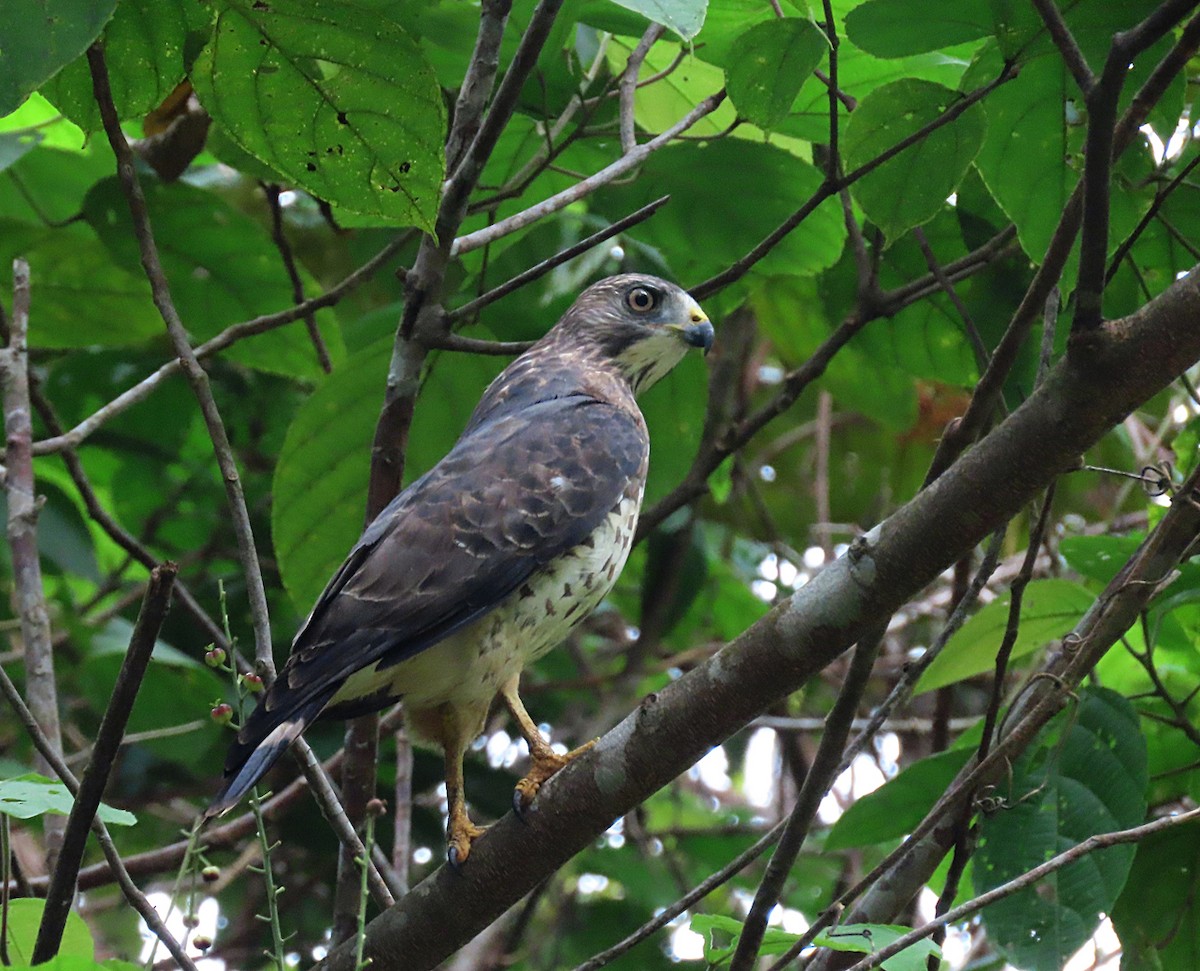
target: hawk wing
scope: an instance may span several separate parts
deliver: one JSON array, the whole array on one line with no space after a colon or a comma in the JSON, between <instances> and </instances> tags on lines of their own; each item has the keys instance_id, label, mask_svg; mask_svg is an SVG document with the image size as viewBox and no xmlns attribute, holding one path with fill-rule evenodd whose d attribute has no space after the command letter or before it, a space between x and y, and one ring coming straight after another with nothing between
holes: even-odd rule
<instances>
[{"instance_id":1,"label":"hawk wing","mask_svg":"<svg viewBox=\"0 0 1200 971\"><path fill-rule=\"evenodd\" d=\"M291 656L267 695L242 728L225 764L227 783L208 813L220 812L238 800L321 711L350 674L376 663L388 667L415 655L490 612L540 568L583 542L645 473L649 441L640 415L580 393L535 403L491 418L470 429L443 460L399 495L368 528L318 600L294 642ZM352 707L339 700L339 712Z\"/></svg>"}]
</instances>

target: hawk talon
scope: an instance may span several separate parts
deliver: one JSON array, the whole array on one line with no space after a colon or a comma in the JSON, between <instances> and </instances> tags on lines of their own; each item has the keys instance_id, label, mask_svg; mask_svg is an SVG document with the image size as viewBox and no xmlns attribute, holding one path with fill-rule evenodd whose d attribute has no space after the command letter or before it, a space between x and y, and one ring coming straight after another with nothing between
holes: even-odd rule
<instances>
[{"instance_id":1,"label":"hawk talon","mask_svg":"<svg viewBox=\"0 0 1200 971\"><path fill-rule=\"evenodd\" d=\"M571 762L587 752L596 745L598 739L593 739L563 755L554 752L547 747L543 749L536 749L531 752L532 764L529 772L516 784L513 797L513 805L516 815L523 819L541 787L547 780Z\"/></svg>"},{"instance_id":2,"label":"hawk talon","mask_svg":"<svg viewBox=\"0 0 1200 971\"><path fill-rule=\"evenodd\" d=\"M471 822L464 811L460 817L453 813L447 831L447 864L456 872L460 872L470 854L474 842L486 832L486 828L478 826Z\"/></svg>"}]
</instances>

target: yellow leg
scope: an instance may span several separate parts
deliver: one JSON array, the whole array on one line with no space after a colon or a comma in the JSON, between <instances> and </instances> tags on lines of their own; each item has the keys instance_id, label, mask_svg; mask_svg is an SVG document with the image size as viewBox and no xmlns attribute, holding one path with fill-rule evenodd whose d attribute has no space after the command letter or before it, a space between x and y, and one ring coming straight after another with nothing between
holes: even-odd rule
<instances>
[{"instance_id":1,"label":"yellow leg","mask_svg":"<svg viewBox=\"0 0 1200 971\"><path fill-rule=\"evenodd\" d=\"M469 743L452 711L447 708L443 710L443 742L445 749L445 774L448 804L447 857L451 867L458 868L468 859L473 842L486 831L472 822L466 809L463 767L463 755Z\"/></svg>"},{"instance_id":2,"label":"yellow leg","mask_svg":"<svg viewBox=\"0 0 1200 971\"><path fill-rule=\"evenodd\" d=\"M519 679L514 678L503 686L501 693L505 704L529 746L532 765L527 775L516 784L514 795L514 809L519 814L529 807L542 784L571 761L588 751L597 743L593 740L563 755L556 753L542 736L537 726L527 712L519 698L518 689Z\"/></svg>"}]
</instances>

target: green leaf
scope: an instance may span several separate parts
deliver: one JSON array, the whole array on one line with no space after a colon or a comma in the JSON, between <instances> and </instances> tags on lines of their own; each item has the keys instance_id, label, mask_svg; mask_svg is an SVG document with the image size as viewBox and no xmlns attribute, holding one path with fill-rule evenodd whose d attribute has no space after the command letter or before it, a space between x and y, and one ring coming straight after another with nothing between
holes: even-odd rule
<instances>
[{"instance_id":1,"label":"green leaf","mask_svg":"<svg viewBox=\"0 0 1200 971\"><path fill-rule=\"evenodd\" d=\"M1077 709L1064 712L1014 766L1010 783L993 794L1004 799L1000 809L982 819L974 870L974 890L978 895L1003 884L1091 836L1133 827L1145 821L1147 776L1146 745L1139 731L1137 714L1126 699L1109 689L1091 688L1081 692ZM1135 845L1119 845L1092 853L1044 878L1037 886L1024 889L985 908L982 914L989 938L1013 964L1031 971L1056 971L1089 938L1116 901L1134 860Z\"/></svg>"},{"instance_id":2,"label":"green leaf","mask_svg":"<svg viewBox=\"0 0 1200 971\"><path fill-rule=\"evenodd\" d=\"M16 964L30 964L45 904L44 900L32 898L8 900L7 929L8 959ZM89 928L77 911L71 910L68 915L57 957L50 962L37 965L38 969L69 968L73 971L95 966L94 945ZM57 963L60 959L65 961L61 965Z\"/></svg>"},{"instance_id":3,"label":"green leaf","mask_svg":"<svg viewBox=\"0 0 1200 971\"><path fill-rule=\"evenodd\" d=\"M1125 565L1141 544L1143 537L1139 535L1121 536L1098 535L1094 536L1069 536L1062 539L1059 545L1059 552L1071 567L1086 578L1108 584Z\"/></svg>"},{"instance_id":4,"label":"green leaf","mask_svg":"<svg viewBox=\"0 0 1200 971\"><path fill-rule=\"evenodd\" d=\"M1011 594L1007 593L983 608L966 622L927 669L916 686L917 693L927 692L991 670L1007 626ZM1014 660L1069 632L1095 600L1095 595L1077 583L1060 579L1033 580L1026 588L1023 596L1019 632L1010 655Z\"/></svg>"},{"instance_id":5,"label":"green leaf","mask_svg":"<svg viewBox=\"0 0 1200 971\"><path fill-rule=\"evenodd\" d=\"M859 180L851 188L851 193L869 218L892 240L908 229L931 220L946 204L947 198L955 191L983 142L987 123L981 105L968 107L954 122L943 126ZM941 116L963 98L960 93L930 82L907 78L877 89L864 98L848 120L843 146L846 168L853 171Z\"/></svg>"},{"instance_id":6,"label":"green leaf","mask_svg":"<svg viewBox=\"0 0 1200 971\"><path fill-rule=\"evenodd\" d=\"M95 345L117 346L137 343L163 332L162 322L150 301L150 291L145 279L114 264L107 250L85 226L76 225L48 230L0 217L0 265L10 268L13 257L22 256L30 263L32 299L30 326L30 346L45 348L68 348ZM0 303L11 309L11 292L9 286L0 286Z\"/></svg>"},{"instance_id":7,"label":"green leaf","mask_svg":"<svg viewBox=\"0 0 1200 971\"><path fill-rule=\"evenodd\" d=\"M690 40L700 31L704 23L708 0L614 0L621 6L641 14L654 23L662 24L675 32L685 41Z\"/></svg>"},{"instance_id":8,"label":"green leaf","mask_svg":"<svg viewBox=\"0 0 1200 971\"><path fill-rule=\"evenodd\" d=\"M1196 875L1200 868L1200 823L1193 822L1169 828L1139 841L1129 876L1112 912L1112 921L1122 945L1123 967L1187 971L1200 966L1200 902L1196 894Z\"/></svg>"},{"instance_id":9,"label":"green leaf","mask_svg":"<svg viewBox=\"0 0 1200 971\"><path fill-rule=\"evenodd\" d=\"M5 132L0 135L0 173L18 162L25 155L37 146L40 138L36 132Z\"/></svg>"},{"instance_id":10,"label":"green leaf","mask_svg":"<svg viewBox=\"0 0 1200 971\"><path fill-rule=\"evenodd\" d=\"M230 324L277 311L294 303L291 284L277 249L259 223L225 203L218 195L183 183L166 184L146 178L143 187L162 262L176 307L189 331L202 342ZM322 373L303 320L238 343L223 354L258 369L291 377L317 377ZM132 270L141 263L125 197L115 177L100 181L88 194L84 204L85 217L120 263ZM336 368L344 354L338 329L329 310L316 313L327 348ZM303 268L299 269L307 296L315 296L320 288Z\"/></svg>"},{"instance_id":11,"label":"green leaf","mask_svg":"<svg viewBox=\"0 0 1200 971\"><path fill-rule=\"evenodd\" d=\"M866 846L900 838L915 828L973 753L967 748L956 748L929 756L907 766L898 774L870 793L855 800L832 826L825 843L825 848L830 851Z\"/></svg>"},{"instance_id":12,"label":"green leaf","mask_svg":"<svg viewBox=\"0 0 1200 971\"><path fill-rule=\"evenodd\" d=\"M757 24L740 35L733 46L726 74L729 97L742 115L763 129L771 129L788 114L802 86L828 51L828 42L822 32L810 21L798 18L770 20Z\"/></svg>"},{"instance_id":13,"label":"green leaf","mask_svg":"<svg viewBox=\"0 0 1200 971\"><path fill-rule=\"evenodd\" d=\"M807 200L822 182L822 174L810 164L775 146L731 138L702 144L672 145L653 154L645 163L641 177L632 186L610 188L597 200L614 219L669 191L672 200L650 220L629 234L671 255L674 274L690 284L722 270L742 256ZM841 208L836 199L826 200L792 233L755 266L753 274L813 275L835 263L847 236ZM737 191L713 193L711 186L722 179L736 179Z\"/></svg>"},{"instance_id":14,"label":"green leaf","mask_svg":"<svg viewBox=\"0 0 1200 971\"><path fill-rule=\"evenodd\" d=\"M813 946L846 952L868 954L888 945L912 929L899 925L865 924L845 924L818 934ZM691 917L690 929L706 936L705 959L718 967L724 965L732 956L743 928L742 922L726 916L698 914ZM883 962L884 971L925 971L930 956L941 957L940 947L925 939L914 944ZM768 926L758 952L761 956L783 954L799 940L799 935ZM723 946L716 944L714 931L731 937L730 944Z\"/></svg>"},{"instance_id":15,"label":"green leaf","mask_svg":"<svg viewBox=\"0 0 1200 971\"><path fill-rule=\"evenodd\" d=\"M127 724L127 733L161 732L191 723L203 722L204 728L197 728L185 737L170 731L157 738L149 738L139 744L159 758L198 770L209 764L210 750L224 737L208 718L213 700L225 696L229 686L211 670L168 644L157 641ZM83 692L97 711L103 711L114 686L132 634L132 625L123 618L114 618L92 638L90 648L81 665Z\"/></svg>"},{"instance_id":16,"label":"green leaf","mask_svg":"<svg viewBox=\"0 0 1200 971\"><path fill-rule=\"evenodd\" d=\"M952 7L941 9L933 17L925 0L868 0L850 11L846 17L846 34L855 45L875 56L889 58L935 51L941 48L990 36L994 31L993 9L995 0L957 0Z\"/></svg>"},{"instance_id":17,"label":"green leaf","mask_svg":"<svg viewBox=\"0 0 1200 971\"><path fill-rule=\"evenodd\" d=\"M63 784L34 773L30 773L0 781L0 812L18 819L28 819L48 813L68 816L75 800ZM127 826L136 825L137 818L131 813L108 806L102 803L97 814L100 819L109 824Z\"/></svg>"},{"instance_id":18,"label":"green leaf","mask_svg":"<svg viewBox=\"0 0 1200 971\"><path fill-rule=\"evenodd\" d=\"M102 39L114 102L120 119L137 118L156 108L184 76L184 42L188 31L182 0L122 0L103 33ZM96 131L103 127L93 92L90 69L84 56L69 64L43 89L43 93L72 121L86 131Z\"/></svg>"},{"instance_id":19,"label":"green leaf","mask_svg":"<svg viewBox=\"0 0 1200 971\"><path fill-rule=\"evenodd\" d=\"M221 0L211 40L198 57L191 74L198 96L215 121L245 150L318 197L357 212L379 216L432 231L443 173L444 107L436 79L415 40L371 4L328 0L274 0L252 3Z\"/></svg>"},{"instance_id":20,"label":"green leaf","mask_svg":"<svg viewBox=\"0 0 1200 971\"><path fill-rule=\"evenodd\" d=\"M65 65L83 53L96 38L114 11L118 0L6 0L0 7L0 38L4 39L0 52L0 117L12 112L37 88Z\"/></svg>"}]
</instances>

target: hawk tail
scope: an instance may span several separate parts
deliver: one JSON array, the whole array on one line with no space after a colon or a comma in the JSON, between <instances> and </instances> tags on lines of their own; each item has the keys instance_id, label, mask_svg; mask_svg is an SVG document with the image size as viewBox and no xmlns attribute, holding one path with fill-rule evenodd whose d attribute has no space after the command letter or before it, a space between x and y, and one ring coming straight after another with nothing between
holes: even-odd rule
<instances>
[{"instance_id":1,"label":"hawk tail","mask_svg":"<svg viewBox=\"0 0 1200 971\"><path fill-rule=\"evenodd\" d=\"M267 772L325 707L334 692L328 690L287 712L268 712L264 701L253 712L240 732L238 741L231 747L225 768L225 781L220 791L203 814L206 820L223 814L235 805Z\"/></svg>"}]
</instances>

